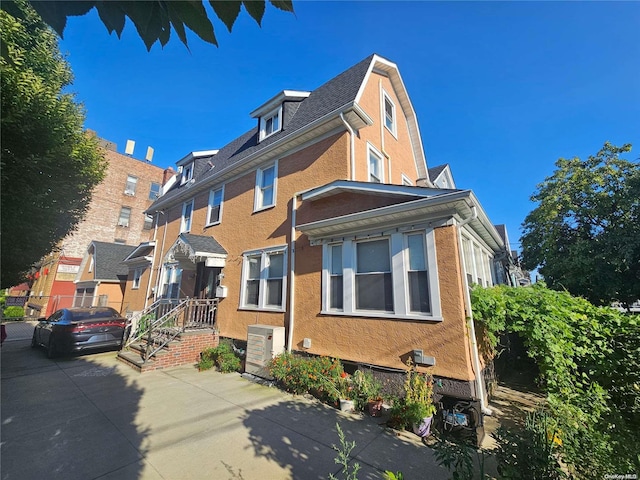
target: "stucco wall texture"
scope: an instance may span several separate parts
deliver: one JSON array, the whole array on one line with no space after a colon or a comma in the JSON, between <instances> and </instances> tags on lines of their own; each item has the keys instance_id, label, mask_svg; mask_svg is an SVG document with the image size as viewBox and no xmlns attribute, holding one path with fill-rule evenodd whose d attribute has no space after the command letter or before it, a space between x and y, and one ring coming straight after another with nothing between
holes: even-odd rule
<instances>
[{"instance_id":1,"label":"stucco wall texture","mask_svg":"<svg viewBox=\"0 0 640 480\"><path fill-rule=\"evenodd\" d=\"M418 320L390 319L328 315L321 314L321 282L322 248L310 246L305 236L297 240L295 294L295 322L293 348L317 355L331 355L346 360L368 364L381 365L401 369L413 349L423 349L425 355L436 357L436 366L428 370L435 375L467 381L474 378L471 368L470 354L461 286L456 227L450 226L434 229L439 276L439 285L443 322ZM302 344L304 338L311 338L311 348L303 349Z\"/></svg>"}]
</instances>

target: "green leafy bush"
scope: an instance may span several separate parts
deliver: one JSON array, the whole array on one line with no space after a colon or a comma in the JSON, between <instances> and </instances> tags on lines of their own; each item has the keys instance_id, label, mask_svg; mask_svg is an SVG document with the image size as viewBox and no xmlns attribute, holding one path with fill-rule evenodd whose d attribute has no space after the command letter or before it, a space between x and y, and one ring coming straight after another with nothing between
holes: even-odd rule
<instances>
[{"instance_id":1,"label":"green leafy bush","mask_svg":"<svg viewBox=\"0 0 640 480\"><path fill-rule=\"evenodd\" d=\"M6 319L24 318L24 309L23 307L15 306L10 306L5 308L3 312L3 317Z\"/></svg>"},{"instance_id":2,"label":"green leafy bush","mask_svg":"<svg viewBox=\"0 0 640 480\"><path fill-rule=\"evenodd\" d=\"M201 353L201 359L198 365L201 370L210 369L215 364L219 371L223 373L228 373L240 371L241 367L241 359L236 355L230 342L226 341L221 341L217 347L208 348Z\"/></svg>"},{"instance_id":3,"label":"green leafy bush","mask_svg":"<svg viewBox=\"0 0 640 480\"><path fill-rule=\"evenodd\" d=\"M291 393L298 394L310 393L320 399L326 401L337 401L338 394L332 389L328 383L336 385L340 382L344 370L340 360L328 357L303 357L286 352L270 360L269 371L283 389Z\"/></svg>"},{"instance_id":4,"label":"green leafy bush","mask_svg":"<svg viewBox=\"0 0 640 480\"><path fill-rule=\"evenodd\" d=\"M375 378L371 372L367 371L357 370L352 376L353 398L356 410L364 410L369 402L380 398L382 387L382 383Z\"/></svg>"},{"instance_id":5,"label":"green leafy bush","mask_svg":"<svg viewBox=\"0 0 640 480\"><path fill-rule=\"evenodd\" d=\"M540 384L547 394L548 412L560 426L562 443L558 451L570 472L578 478L602 478L609 472L640 472L640 459L634 446L640 445L640 328L640 316L628 315L607 307L596 307L587 301L564 292L553 291L539 283L530 287L518 288L499 286L489 288L475 287L472 292L472 302L475 320L484 326L492 348L497 349L499 336L504 333L516 333L523 339L528 356L535 361L540 371Z\"/></svg>"}]
</instances>

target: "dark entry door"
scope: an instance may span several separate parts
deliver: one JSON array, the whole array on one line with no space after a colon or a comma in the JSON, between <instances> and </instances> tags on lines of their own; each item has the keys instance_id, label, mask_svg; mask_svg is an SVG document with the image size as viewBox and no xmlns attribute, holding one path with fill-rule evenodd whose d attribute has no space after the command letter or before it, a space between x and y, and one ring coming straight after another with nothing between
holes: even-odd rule
<instances>
[{"instance_id":1,"label":"dark entry door","mask_svg":"<svg viewBox=\"0 0 640 480\"><path fill-rule=\"evenodd\" d=\"M199 262L197 266L196 290L194 293L194 297L201 299L212 299L216 297L216 288L219 284L218 277L222 269L219 267L206 267L204 262Z\"/></svg>"}]
</instances>

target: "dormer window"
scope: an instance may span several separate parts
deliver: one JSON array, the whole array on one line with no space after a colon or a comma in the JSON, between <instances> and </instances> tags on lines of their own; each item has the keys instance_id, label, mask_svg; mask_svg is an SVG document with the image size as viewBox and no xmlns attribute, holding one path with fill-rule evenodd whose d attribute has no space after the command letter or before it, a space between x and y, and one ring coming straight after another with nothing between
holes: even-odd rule
<instances>
[{"instance_id":1,"label":"dormer window","mask_svg":"<svg viewBox=\"0 0 640 480\"><path fill-rule=\"evenodd\" d=\"M275 133L281 130L282 124L282 106L279 107L265 115L260 118L260 141Z\"/></svg>"},{"instance_id":2,"label":"dormer window","mask_svg":"<svg viewBox=\"0 0 640 480\"><path fill-rule=\"evenodd\" d=\"M181 184L184 184L191 180L193 177L194 164L192 162L181 167L182 169L182 175Z\"/></svg>"}]
</instances>

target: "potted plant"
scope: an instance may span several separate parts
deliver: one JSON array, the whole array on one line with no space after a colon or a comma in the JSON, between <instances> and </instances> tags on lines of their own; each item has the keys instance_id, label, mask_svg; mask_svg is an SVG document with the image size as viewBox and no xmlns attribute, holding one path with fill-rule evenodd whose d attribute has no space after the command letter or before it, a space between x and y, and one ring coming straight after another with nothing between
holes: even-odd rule
<instances>
[{"instance_id":1,"label":"potted plant","mask_svg":"<svg viewBox=\"0 0 640 480\"><path fill-rule=\"evenodd\" d=\"M421 437L425 437L429 435L433 416L436 411L435 405L433 403L433 381L431 376L425 373L418 372L415 366L409 361L408 368L404 384L405 397L394 403L391 413L391 422L394 427L399 428L407 428L411 427L414 432Z\"/></svg>"},{"instance_id":2,"label":"potted plant","mask_svg":"<svg viewBox=\"0 0 640 480\"><path fill-rule=\"evenodd\" d=\"M350 375L345 372L341 372L337 378L331 378L323 377L326 389L334 400L338 402L339 408L342 411L350 412L355 410L354 391Z\"/></svg>"},{"instance_id":3,"label":"potted plant","mask_svg":"<svg viewBox=\"0 0 640 480\"><path fill-rule=\"evenodd\" d=\"M354 396L357 410L367 410L373 416L380 416L382 409L383 400L381 396L382 384L375 378L371 372L358 370L352 375L353 388L355 392Z\"/></svg>"}]
</instances>

